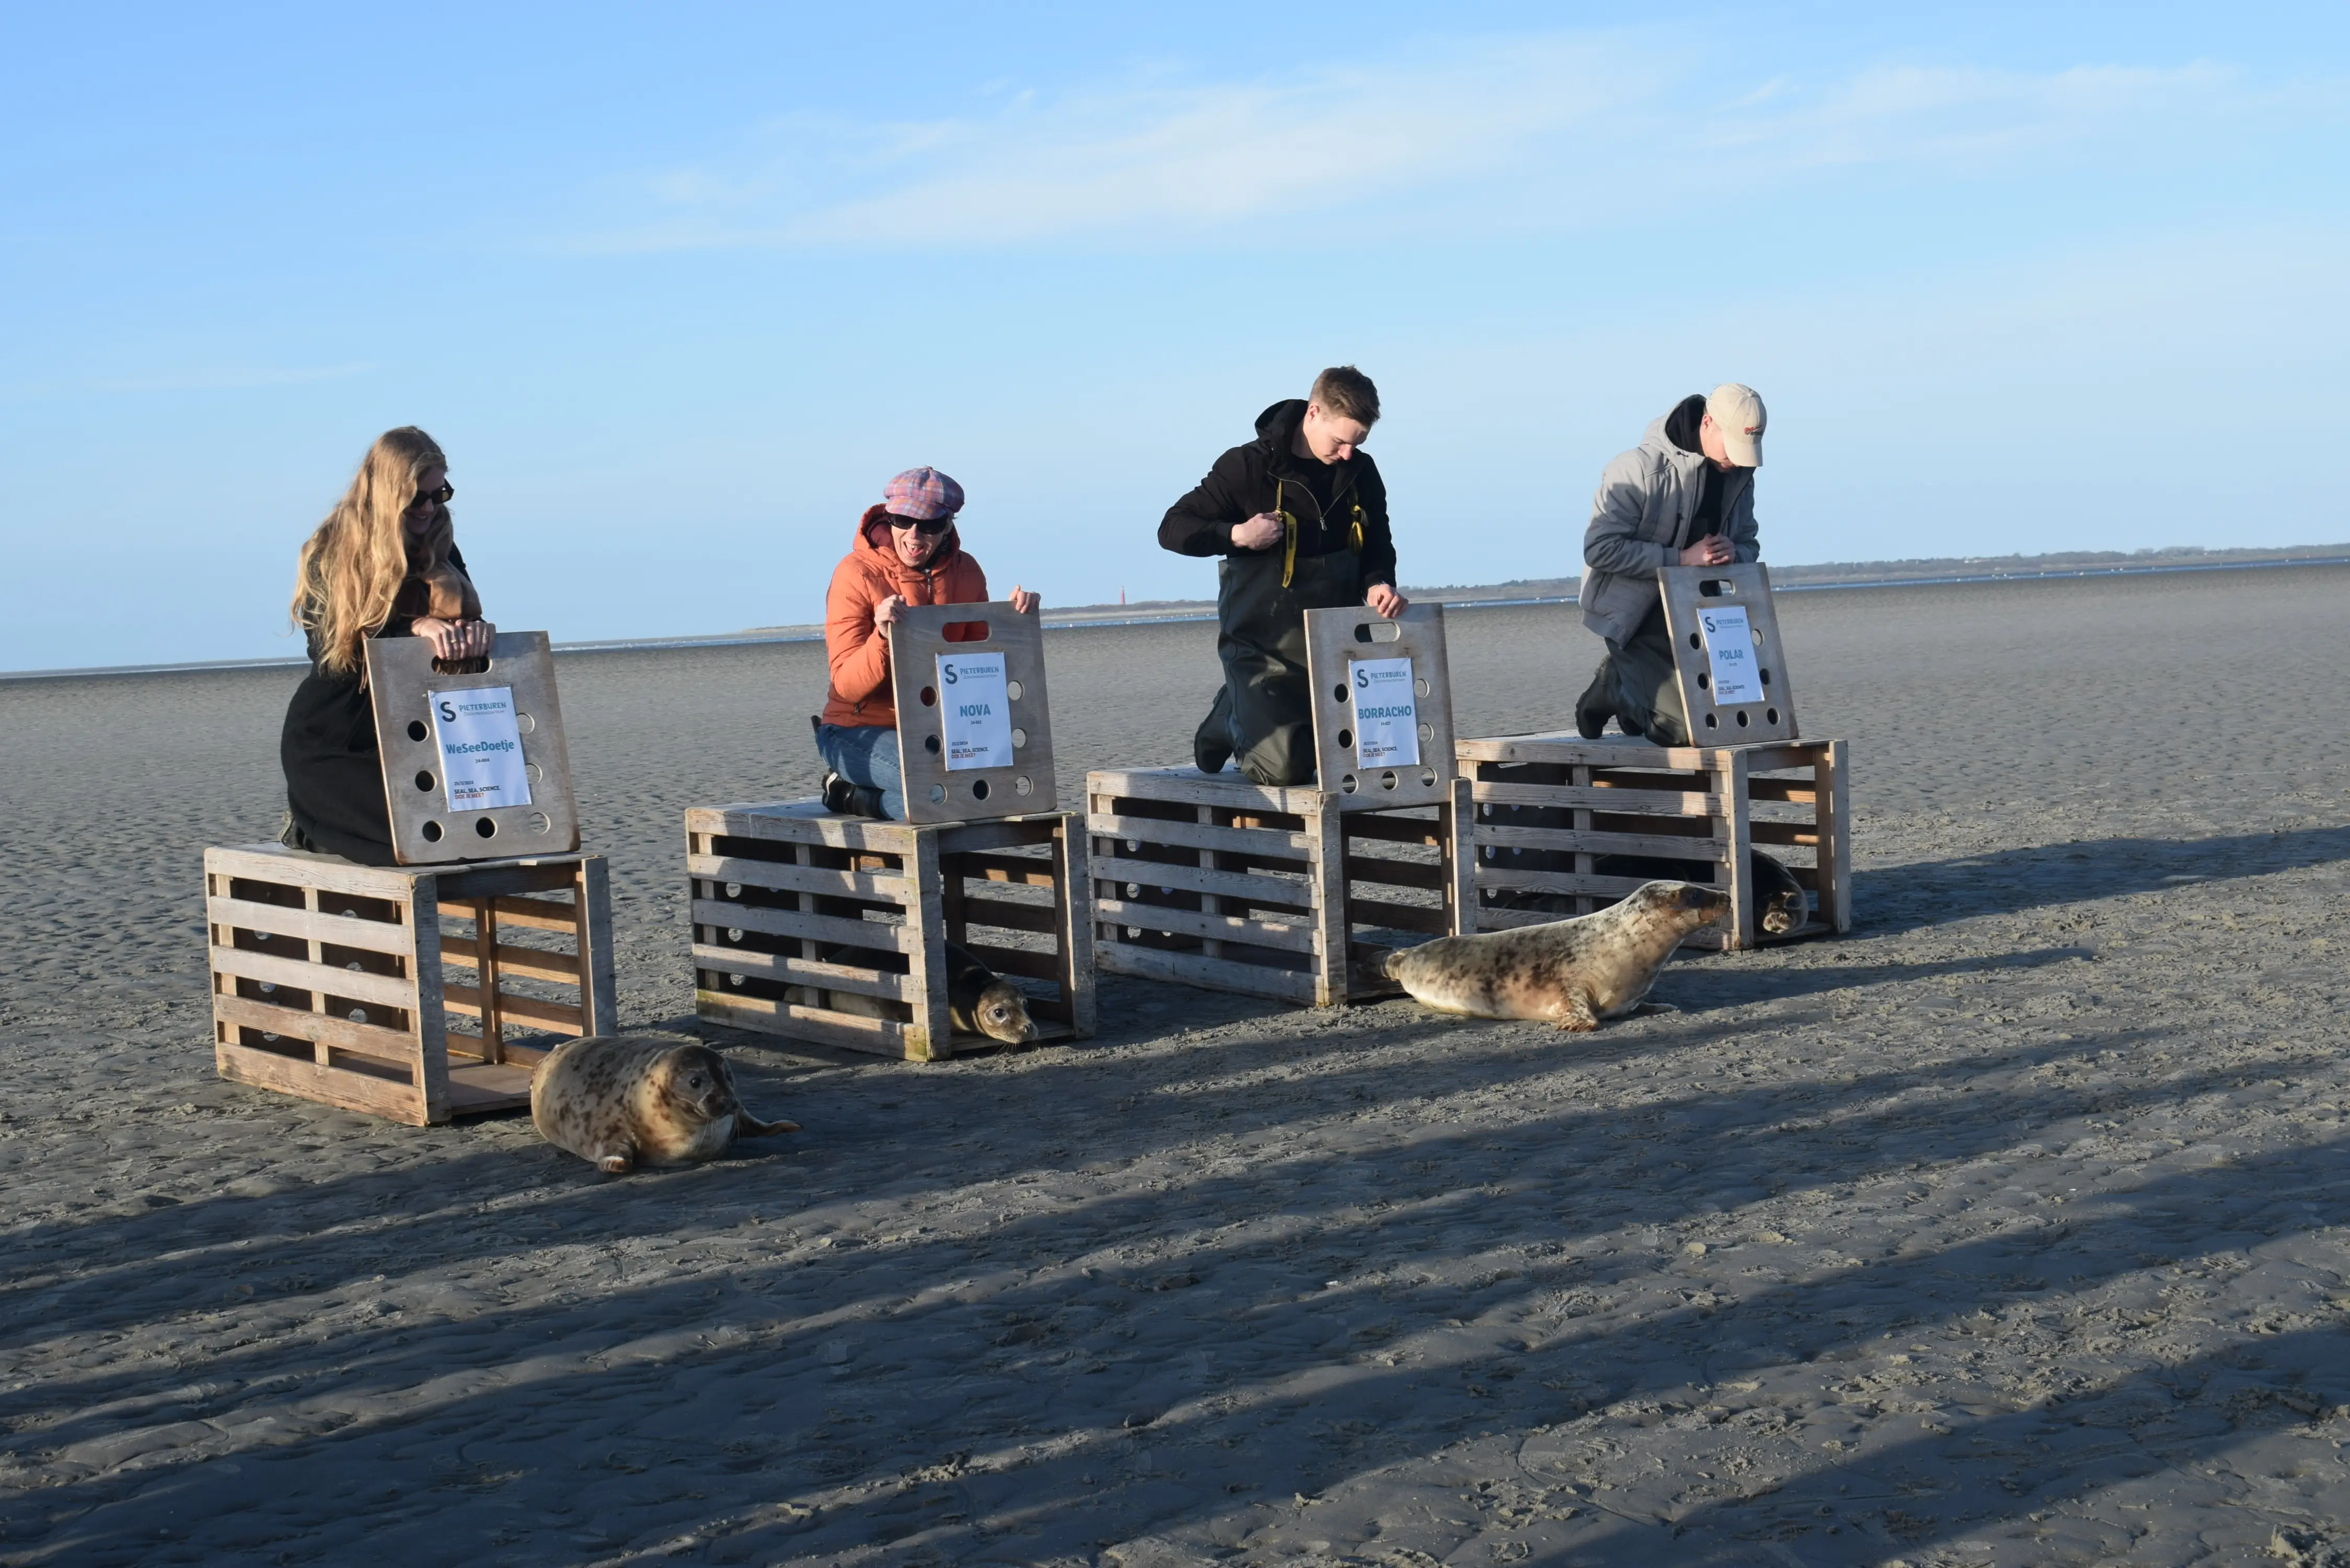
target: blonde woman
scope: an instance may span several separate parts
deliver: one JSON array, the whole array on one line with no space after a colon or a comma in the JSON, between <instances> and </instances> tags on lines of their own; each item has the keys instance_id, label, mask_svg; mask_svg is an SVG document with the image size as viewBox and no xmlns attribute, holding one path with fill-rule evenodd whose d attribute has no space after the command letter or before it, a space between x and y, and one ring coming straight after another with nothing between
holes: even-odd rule
<instances>
[{"instance_id":1,"label":"blonde woman","mask_svg":"<svg viewBox=\"0 0 2350 1568\"><path fill-rule=\"evenodd\" d=\"M453 540L447 460L433 440L414 426L388 431L371 445L347 493L300 550L292 619L307 635L312 668L289 703L280 742L287 788L287 819L280 837L291 846L381 866L393 863L387 803L365 674L365 639L411 635L430 639L437 659L458 661L487 655L495 628L481 618L481 607Z\"/></svg>"}]
</instances>

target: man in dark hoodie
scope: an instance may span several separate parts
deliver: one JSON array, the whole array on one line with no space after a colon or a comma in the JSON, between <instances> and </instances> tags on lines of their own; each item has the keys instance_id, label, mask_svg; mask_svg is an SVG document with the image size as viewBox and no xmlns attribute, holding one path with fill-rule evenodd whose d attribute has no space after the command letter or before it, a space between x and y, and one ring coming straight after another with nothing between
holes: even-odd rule
<instances>
[{"instance_id":1,"label":"man in dark hoodie","mask_svg":"<svg viewBox=\"0 0 2350 1568\"><path fill-rule=\"evenodd\" d=\"M1396 561L1383 483L1373 460L1359 449L1380 414L1376 387L1353 366L1324 369L1306 399L1278 401L1258 416L1257 439L1223 452L1202 482L1168 511L1158 532L1163 548L1191 556L1220 556L1218 649L1226 680L1194 737L1195 760L1202 772L1217 773L1232 759L1245 776L1262 784L1288 785L1312 782L1315 771L1303 611L1362 604L1392 619L1408 603L1395 588Z\"/></svg>"},{"instance_id":2,"label":"man in dark hoodie","mask_svg":"<svg viewBox=\"0 0 2350 1568\"><path fill-rule=\"evenodd\" d=\"M1659 745L1687 745L1690 738L1665 618L1658 573L1667 566L1717 566L1759 559L1752 491L1766 418L1760 396L1743 384L1723 384L1708 396L1691 395L1649 425L1639 446L1613 459L1603 472L1583 547L1586 569L1578 594L1584 623L1606 640L1609 650L1575 707L1578 732L1595 740L1613 718L1627 734L1641 735Z\"/></svg>"}]
</instances>

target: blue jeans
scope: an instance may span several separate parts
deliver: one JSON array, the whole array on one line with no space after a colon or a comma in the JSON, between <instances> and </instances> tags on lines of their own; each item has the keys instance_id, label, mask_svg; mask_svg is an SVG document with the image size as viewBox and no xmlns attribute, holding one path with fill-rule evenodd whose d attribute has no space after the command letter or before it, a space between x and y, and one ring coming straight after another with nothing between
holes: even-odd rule
<instances>
[{"instance_id":1,"label":"blue jeans","mask_svg":"<svg viewBox=\"0 0 2350 1568\"><path fill-rule=\"evenodd\" d=\"M828 768L850 784L879 791L883 813L891 821L906 821L905 802L898 750L898 732L892 727L820 725L816 731L817 748Z\"/></svg>"}]
</instances>

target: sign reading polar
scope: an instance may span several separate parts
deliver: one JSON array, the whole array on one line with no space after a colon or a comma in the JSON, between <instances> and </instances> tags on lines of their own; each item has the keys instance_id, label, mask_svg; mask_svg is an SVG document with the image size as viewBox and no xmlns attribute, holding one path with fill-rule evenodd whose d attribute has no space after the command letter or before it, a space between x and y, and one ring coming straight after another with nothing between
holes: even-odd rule
<instances>
[{"instance_id":1,"label":"sign reading polar","mask_svg":"<svg viewBox=\"0 0 2350 1568\"><path fill-rule=\"evenodd\" d=\"M512 688L501 686L426 692L427 703L432 715L448 807L452 814L530 805L531 795Z\"/></svg>"},{"instance_id":2,"label":"sign reading polar","mask_svg":"<svg viewBox=\"0 0 2350 1568\"><path fill-rule=\"evenodd\" d=\"M1010 766L1014 758L1004 655L998 649L981 653L941 655L936 659L947 769L957 771Z\"/></svg>"}]
</instances>

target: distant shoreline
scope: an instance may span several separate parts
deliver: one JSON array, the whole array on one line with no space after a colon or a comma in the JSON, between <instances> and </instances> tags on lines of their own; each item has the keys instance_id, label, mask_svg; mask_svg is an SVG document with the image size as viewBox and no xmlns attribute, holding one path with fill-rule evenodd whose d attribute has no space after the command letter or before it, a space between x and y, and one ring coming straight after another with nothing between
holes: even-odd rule
<instances>
[{"instance_id":1,"label":"distant shoreline","mask_svg":"<svg viewBox=\"0 0 2350 1568\"><path fill-rule=\"evenodd\" d=\"M1773 566L1773 590L1790 592L2126 576L2307 566L2350 566L2350 544L2262 549L2055 553L2043 556ZM1076 607L1044 612L1046 629L1062 630L1206 622L1215 619L1214 600L1188 600ZM1575 604L1578 578L1556 578L1485 585L1406 587L1408 597L1441 602L1449 610ZM627 652L797 643L822 640L820 624L752 628L738 633L554 644L556 653ZM270 658L160 664L0 671L0 682L306 668L307 659Z\"/></svg>"}]
</instances>

